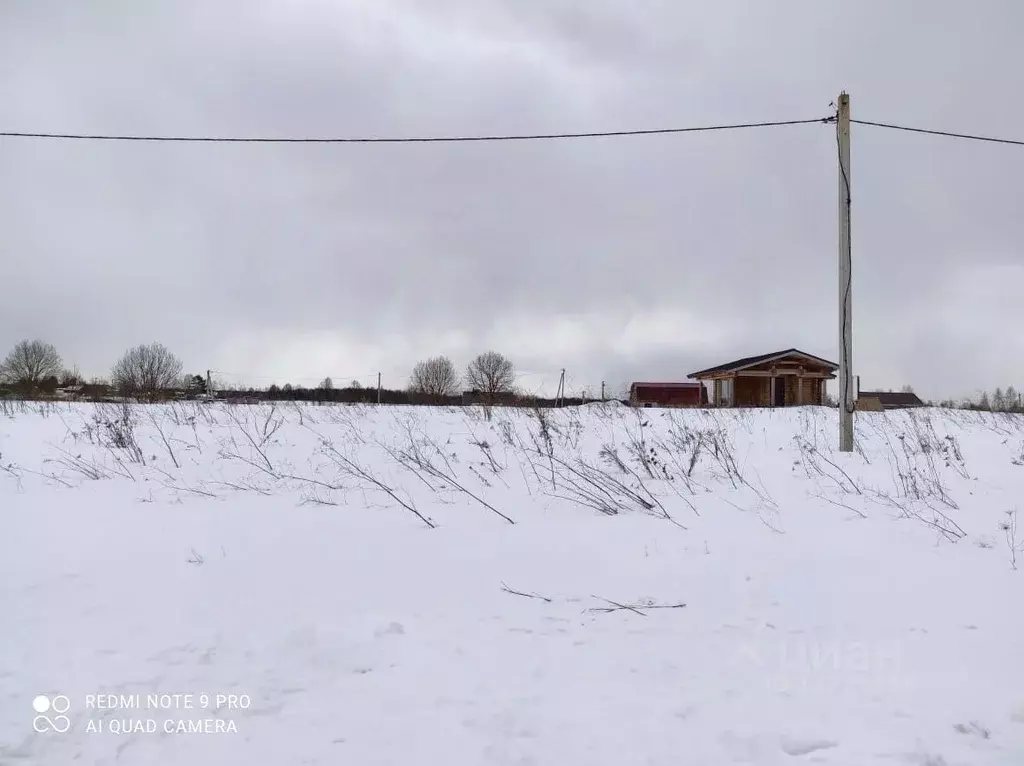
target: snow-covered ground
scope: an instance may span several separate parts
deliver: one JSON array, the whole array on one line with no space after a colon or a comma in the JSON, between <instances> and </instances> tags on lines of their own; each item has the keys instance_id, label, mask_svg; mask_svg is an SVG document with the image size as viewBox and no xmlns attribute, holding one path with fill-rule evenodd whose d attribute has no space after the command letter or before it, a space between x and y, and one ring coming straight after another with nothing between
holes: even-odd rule
<instances>
[{"instance_id":1,"label":"snow-covered ground","mask_svg":"<svg viewBox=\"0 0 1024 766\"><path fill-rule=\"evenodd\" d=\"M816 407L767 411L639 411L605 404L555 411L351 407L0 405L0 764L228 765L233 764L573 764L578 766L768 764L980 766L1024 763L1024 571L1024 523L1010 513L1024 505L1024 421L1021 417L933 410L857 414L858 454L836 453L836 412Z\"/></svg>"}]
</instances>

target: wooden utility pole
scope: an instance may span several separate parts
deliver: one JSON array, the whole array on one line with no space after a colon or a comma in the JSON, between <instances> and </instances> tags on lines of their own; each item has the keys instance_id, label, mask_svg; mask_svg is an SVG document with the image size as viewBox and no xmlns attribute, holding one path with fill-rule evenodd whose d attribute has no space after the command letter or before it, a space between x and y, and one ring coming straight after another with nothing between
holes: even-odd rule
<instances>
[{"instance_id":1,"label":"wooden utility pole","mask_svg":"<svg viewBox=\"0 0 1024 766\"><path fill-rule=\"evenodd\" d=\"M378 375L377 392L377 405L381 404L381 374L379 371Z\"/></svg>"},{"instance_id":2,"label":"wooden utility pole","mask_svg":"<svg viewBox=\"0 0 1024 766\"><path fill-rule=\"evenodd\" d=\"M561 407L563 403L564 397L564 389L565 369L562 369L557 392L556 395L556 407Z\"/></svg>"},{"instance_id":3,"label":"wooden utility pole","mask_svg":"<svg viewBox=\"0 0 1024 766\"><path fill-rule=\"evenodd\" d=\"M211 371L207 369L206 374L206 392L209 397L213 398L213 387L212 382Z\"/></svg>"},{"instance_id":4,"label":"wooden utility pole","mask_svg":"<svg viewBox=\"0 0 1024 766\"><path fill-rule=\"evenodd\" d=\"M603 380L601 383L601 401L604 402L605 400L605 383Z\"/></svg>"},{"instance_id":5,"label":"wooden utility pole","mask_svg":"<svg viewBox=\"0 0 1024 766\"><path fill-rule=\"evenodd\" d=\"M840 349L839 372L839 446L840 452L852 452L854 439L854 418L855 402L852 387L852 270L851 219L850 142L850 97L845 91L840 94L838 101L836 126L838 142L839 166L839 333Z\"/></svg>"}]
</instances>

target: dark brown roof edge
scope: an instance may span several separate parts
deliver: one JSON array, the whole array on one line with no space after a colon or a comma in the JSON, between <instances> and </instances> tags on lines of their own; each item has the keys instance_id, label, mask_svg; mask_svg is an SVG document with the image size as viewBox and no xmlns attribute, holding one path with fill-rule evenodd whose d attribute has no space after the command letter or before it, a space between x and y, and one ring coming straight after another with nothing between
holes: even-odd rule
<instances>
[{"instance_id":1,"label":"dark brown roof edge","mask_svg":"<svg viewBox=\"0 0 1024 766\"><path fill-rule=\"evenodd\" d=\"M691 373L688 377L693 378L697 376L721 372L733 371L755 365L771 359L793 354L797 354L819 362L834 369L838 369L839 365L833 362L795 348L791 348L766 354L742 358L731 362Z\"/></svg>"}]
</instances>

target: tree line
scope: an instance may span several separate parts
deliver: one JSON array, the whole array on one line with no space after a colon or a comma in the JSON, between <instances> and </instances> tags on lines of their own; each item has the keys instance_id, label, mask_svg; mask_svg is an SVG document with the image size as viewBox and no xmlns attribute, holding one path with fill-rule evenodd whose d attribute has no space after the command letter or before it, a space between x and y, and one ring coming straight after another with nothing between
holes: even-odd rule
<instances>
[{"instance_id":1,"label":"tree line","mask_svg":"<svg viewBox=\"0 0 1024 766\"><path fill-rule=\"evenodd\" d=\"M1024 413L1024 398L1014 386L1010 385L1004 389L998 386L993 392L983 391L977 400L968 399L957 402L953 400L944 400L934 404L937 406L960 409L987 411Z\"/></svg>"},{"instance_id":2,"label":"tree line","mask_svg":"<svg viewBox=\"0 0 1024 766\"><path fill-rule=\"evenodd\" d=\"M415 363L406 389L366 388L355 382L338 388L329 376L312 388L290 385L273 385L266 389L240 388L218 392L218 398L312 401L319 402L452 405L467 403L551 405L557 401L528 395L516 389L514 365L510 359L495 351L487 351L474 358L461 375L450 357L438 356ZM25 397L52 396L60 389L77 388L83 398L103 398L111 393L124 397L153 400L177 395L198 396L206 391L207 381L202 375L182 375L183 363L169 349L158 343L139 345L128 350L111 368L109 380L93 379L87 383L76 369L67 368L55 346L41 340L26 340L17 344L0 364L0 391ZM584 403L584 398L559 398L556 403L568 405Z\"/></svg>"},{"instance_id":3,"label":"tree line","mask_svg":"<svg viewBox=\"0 0 1024 766\"><path fill-rule=\"evenodd\" d=\"M515 366L505 355L492 350L480 354L469 363L461 375L451 358L441 355L417 362L411 372L406 389L367 388L355 382L338 388L329 376L312 388L275 384L266 389L240 388L220 392L220 398L233 398L351 403L413 404L453 405L470 403L552 405L576 405L592 400L579 397L565 397L558 400L527 395L515 388ZM0 391L27 397L52 395L60 388L81 387L85 398L101 398L112 392L125 397L153 400L171 395L198 396L205 391L207 383L202 375L183 375L183 363L169 349L159 343L144 344L129 349L112 365L109 381L95 378L88 384L76 370L65 367L58 351L52 344L39 340L25 340L17 343L0 364ZM948 400L926 403L931 406L988 411L1024 412L1024 396L1013 386L982 392L978 399ZM825 405L837 406L833 396L827 396ZM911 386L903 386L903 392L913 392Z\"/></svg>"},{"instance_id":4,"label":"tree line","mask_svg":"<svg viewBox=\"0 0 1024 766\"><path fill-rule=\"evenodd\" d=\"M138 398L154 397L167 390L194 389L203 385L201 376L183 377L181 361L168 349L160 343L138 345L126 351L110 370L110 383L95 381L94 385L115 388L121 395ZM40 340L25 340L17 343L0 364L0 384L11 393L27 396L54 394L58 388L87 385L77 369L68 369L54 345Z\"/></svg>"}]
</instances>

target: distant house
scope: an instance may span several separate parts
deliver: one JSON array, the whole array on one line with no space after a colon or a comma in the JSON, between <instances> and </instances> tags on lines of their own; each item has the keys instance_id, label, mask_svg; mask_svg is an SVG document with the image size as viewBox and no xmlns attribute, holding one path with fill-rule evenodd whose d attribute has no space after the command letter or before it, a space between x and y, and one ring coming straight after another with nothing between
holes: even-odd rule
<instances>
[{"instance_id":1,"label":"distant house","mask_svg":"<svg viewBox=\"0 0 1024 766\"><path fill-rule=\"evenodd\" d=\"M468 391L463 391L461 396L462 404L467 406L477 404L507 406L515 405L517 397L515 393L511 391L493 392L485 392L477 390L472 390Z\"/></svg>"},{"instance_id":2,"label":"distant house","mask_svg":"<svg viewBox=\"0 0 1024 766\"><path fill-rule=\"evenodd\" d=\"M58 387L55 392L55 395L60 398L74 400L81 397L84 386L79 384L75 385L70 385L62 387Z\"/></svg>"},{"instance_id":3,"label":"distant house","mask_svg":"<svg viewBox=\"0 0 1024 766\"><path fill-rule=\"evenodd\" d=\"M634 407L698 407L707 404L707 395L705 387L701 383L679 382L633 382L630 387L629 404Z\"/></svg>"},{"instance_id":4,"label":"distant house","mask_svg":"<svg viewBox=\"0 0 1024 766\"><path fill-rule=\"evenodd\" d=\"M113 390L110 385L103 383L87 383L82 385L78 395L80 398L92 400L102 400L112 395Z\"/></svg>"},{"instance_id":5,"label":"distant house","mask_svg":"<svg viewBox=\"0 0 1024 766\"><path fill-rule=\"evenodd\" d=\"M747 357L693 373L687 376L702 382L710 381L712 385L711 403L715 406L738 407L774 407L808 405L820 405L824 403L825 381L835 378L838 364L793 348Z\"/></svg>"},{"instance_id":6,"label":"distant house","mask_svg":"<svg viewBox=\"0 0 1024 766\"><path fill-rule=\"evenodd\" d=\"M856 405L857 410L872 411L880 411L896 409L901 409L927 406L914 392L870 391L859 393Z\"/></svg>"}]
</instances>

